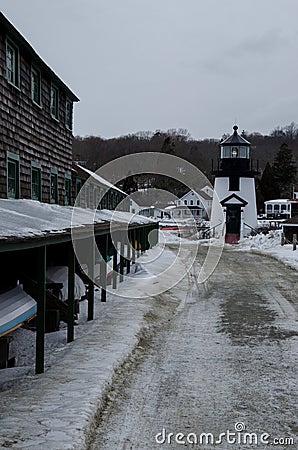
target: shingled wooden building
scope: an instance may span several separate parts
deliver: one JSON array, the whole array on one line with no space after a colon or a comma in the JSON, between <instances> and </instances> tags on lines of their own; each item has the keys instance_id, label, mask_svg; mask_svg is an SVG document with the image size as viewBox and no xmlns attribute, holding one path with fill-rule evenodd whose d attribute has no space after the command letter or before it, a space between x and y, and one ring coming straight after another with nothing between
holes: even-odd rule
<instances>
[{"instance_id":1,"label":"shingled wooden building","mask_svg":"<svg viewBox=\"0 0 298 450\"><path fill-rule=\"evenodd\" d=\"M71 202L72 146L73 103L78 101L77 97L38 55L26 40L0 12L0 64L1 68L0 87L0 198L23 198L39 200L50 203L58 203L63 205Z\"/></svg>"}]
</instances>

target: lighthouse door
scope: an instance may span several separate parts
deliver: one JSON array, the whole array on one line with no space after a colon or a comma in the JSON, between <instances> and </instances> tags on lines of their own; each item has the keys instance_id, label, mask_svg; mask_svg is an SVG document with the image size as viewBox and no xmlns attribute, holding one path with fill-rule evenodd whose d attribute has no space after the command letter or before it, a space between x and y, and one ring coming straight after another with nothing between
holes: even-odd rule
<instances>
[{"instance_id":1,"label":"lighthouse door","mask_svg":"<svg viewBox=\"0 0 298 450\"><path fill-rule=\"evenodd\" d=\"M238 243L240 237L241 215L241 205L227 205L226 214L226 232L225 241L228 243Z\"/></svg>"}]
</instances>

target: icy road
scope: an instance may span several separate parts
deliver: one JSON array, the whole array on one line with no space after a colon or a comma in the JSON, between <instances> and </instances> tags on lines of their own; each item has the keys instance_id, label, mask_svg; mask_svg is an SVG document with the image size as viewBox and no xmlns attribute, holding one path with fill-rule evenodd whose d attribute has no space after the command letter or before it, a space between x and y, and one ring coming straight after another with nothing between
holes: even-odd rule
<instances>
[{"instance_id":1,"label":"icy road","mask_svg":"<svg viewBox=\"0 0 298 450\"><path fill-rule=\"evenodd\" d=\"M124 450L196 448L248 449L255 448L298 448L297 395L297 345L298 341L297 308L298 274L275 260L252 254L225 250L217 269L204 287L196 285L194 276L190 274L179 287L160 295L159 307L155 314L149 314L147 321L155 324L153 335L143 337L137 350L117 374L106 398L105 404L97 419L98 426L90 440L89 448L93 450L110 449Z\"/></svg>"}]
</instances>

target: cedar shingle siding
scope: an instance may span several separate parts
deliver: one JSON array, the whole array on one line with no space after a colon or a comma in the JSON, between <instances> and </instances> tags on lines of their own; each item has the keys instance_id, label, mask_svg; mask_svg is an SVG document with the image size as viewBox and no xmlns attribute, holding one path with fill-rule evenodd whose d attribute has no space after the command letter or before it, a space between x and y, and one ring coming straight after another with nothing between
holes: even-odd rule
<instances>
[{"instance_id":1,"label":"cedar shingle siding","mask_svg":"<svg viewBox=\"0 0 298 450\"><path fill-rule=\"evenodd\" d=\"M66 127L66 98L73 102L79 100L39 57L28 43L7 20L4 16L0 13L0 198L7 198L7 175L6 171L7 163L7 151L19 155L20 179L20 198L31 198L31 161L41 164L42 188L42 201L50 203L50 168L58 169L58 184L59 204L64 205L64 186L65 174L71 174L72 164L72 131ZM19 56L19 88L8 82L6 72L6 42L8 38L18 48ZM32 65L40 73L41 89L41 107L34 103L32 99L31 86L31 71ZM59 89L59 122L52 117L50 108L52 83Z\"/></svg>"}]
</instances>

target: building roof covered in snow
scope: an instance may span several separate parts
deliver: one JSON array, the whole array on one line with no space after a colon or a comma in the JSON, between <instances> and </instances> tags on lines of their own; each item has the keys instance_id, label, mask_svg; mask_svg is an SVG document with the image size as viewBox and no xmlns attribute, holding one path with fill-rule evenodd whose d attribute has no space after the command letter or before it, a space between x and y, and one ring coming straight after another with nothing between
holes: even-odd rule
<instances>
[{"instance_id":1,"label":"building roof covered in snow","mask_svg":"<svg viewBox=\"0 0 298 450\"><path fill-rule=\"evenodd\" d=\"M0 230L0 243L5 244L12 242L34 240L39 240L45 238L52 241L62 236L69 238L70 234L72 228L80 228L84 231L92 226L98 231L102 230L105 232L109 231L111 222L119 227L136 226L151 223L151 220L145 217L121 211L99 210L95 210L84 208L76 208L69 206L62 206L55 204L49 204L31 200L0 199L0 213L1 217Z\"/></svg>"}]
</instances>

